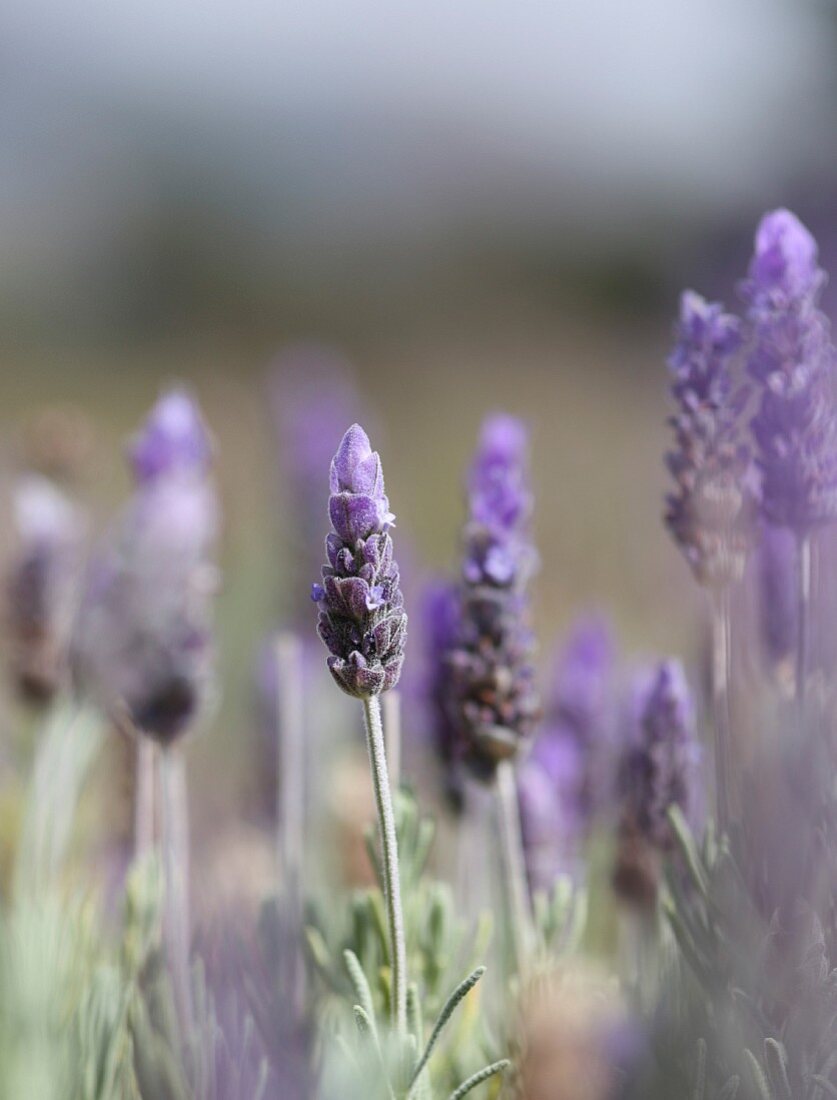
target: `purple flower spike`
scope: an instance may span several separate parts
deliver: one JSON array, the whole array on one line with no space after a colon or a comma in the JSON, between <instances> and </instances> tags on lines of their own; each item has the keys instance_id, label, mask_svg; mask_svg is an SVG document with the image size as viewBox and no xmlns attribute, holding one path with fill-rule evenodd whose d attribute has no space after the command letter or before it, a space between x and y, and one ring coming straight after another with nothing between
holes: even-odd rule
<instances>
[{"instance_id":1,"label":"purple flower spike","mask_svg":"<svg viewBox=\"0 0 837 1100\"><path fill-rule=\"evenodd\" d=\"M519 775L519 787L525 852L530 883L537 889L548 889L559 873L577 871L581 846L612 788L610 721L615 660L615 645L609 623L601 616L591 616L578 620L561 652L553 682L554 688L544 727Z\"/></svg>"},{"instance_id":2,"label":"purple flower spike","mask_svg":"<svg viewBox=\"0 0 837 1100\"><path fill-rule=\"evenodd\" d=\"M86 518L78 506L50 480L38 474L28 474L20 479L14 490L12 521L16 544L6 581L7 621L17 682L23 696L38 701L48 700L59 687L65 664L74 604L77 596L77 586L82 568Z\"/></svg>"},{"instance_id":3,"label":"purple flower spike","mask_svg":"<svg viewBox=\"0 0 837 1100\"><path fill-rule=\"evenodd\" d=\"M797 536L805 536L812 528L837 518L837 420L834 403L834 353L827 320L817 305L826 277L817 264L817 245L808 230L787 210L779 210L765 216L758 229L748 278L742 287L753 335L748 371L761 388L760 404L752 423L762 484L761 497L763 517L771 524L792 529Z\"/></svg>"},{"instance_id":4,"label":"purple flower spike","mask_svg":"<svg viewBox=\"0 0 837 1100\"><path fill-rule=\"evenodd\" d=\"M536 560L527 529L532 503L528 480L528 446L525 426L509 416L492 416L485 422L469 481L470 518L466 528L456 637L448 654L447 710L461 744L460 755L480 777L491 778L499 761L515 756L522 742L532 731L540 713L532 661L534 645L528 618L527 585Z\"/></svg>"},{"instance_id":5,"label":"purple flower spike","mask_svg":"<svg viewBox=\"0 0 837 1100\"><path fill-rule=\"evenodd\" d=\"M724 313L721 304L707 302L691 290L682 294L677 341L669 361L672 378L671 392L678 411L669 419L675 435L675 448L667 456L667 465L678 490L666 498L665 521L700 583L719 588L741 578L750 542L752 504L749 486L750 455L748 449L737 442L737 430L747 395L746 389L733 390L731 363L742 342L738 318Z\"/></svg>"},{"instance_id":6,"label":"purple flower spike","mask_svg":"<svg viewBox=\"0 0 837 1100\"><path fill-rule=\"evenodd\" d=\"M187 397L188 408L170 395L155 407L131 454L138 486L91 564L74 631L71 659L76 680L118 719L126 716L138 731L166 745L185 732L203 708L211 691L214 659L213 606L217 582L214 553L219 527L218 501L199 438L208 449L208 438L197 409ZM174 427L189 424L199 429L193 436Z\"/></svg>"},{"instance_id":7,"label":"purple flower spike","mask_svg":"<svg viewBox=\"0 0 837 1100\"><path fill-rule=\"evenodd\" d=\"M163 395L155 405L142 429L129 448L129 456L136 480L141 484L147 484L163 476L177 472L206 473L211 463L212 447L208 432L196 403L185 389L172 389Z\"/></svg>"},{"instance_id":8,"label":"purple flower spike","mask_svg":"<svg viewBox=\"0 0 837 1100\"><path fill-rule=\"evenodd\" d=\"M628 753L622 769L622 786L625 797L624 822L657 848L669 849L673 842L667 814L670 807L677 805L687 817L695 818L700 752L695 733L695 721L693 704L682 666L679 661L669 660L660 664L643 690L640 704L638 742Z\"/></svg>"},{"instance_id":9,"label":"purple flower spike","mask_svg":"<svg viewBox=\"0 0 837 1100\"><path fill-rule=\"evenodd\" d=\"M355 424L345 434L331 465L329 513L334 531L327 538L328 564L322 568L323 585L314 585L312 595L319 608L318 633L331 654L327 665L339 686L350 695L363 698L390 689L398 682L404 658L407 622L390 533L395 520L389 509L379 455L373 451L364 430Z\"/></svg>"}]
</instances>

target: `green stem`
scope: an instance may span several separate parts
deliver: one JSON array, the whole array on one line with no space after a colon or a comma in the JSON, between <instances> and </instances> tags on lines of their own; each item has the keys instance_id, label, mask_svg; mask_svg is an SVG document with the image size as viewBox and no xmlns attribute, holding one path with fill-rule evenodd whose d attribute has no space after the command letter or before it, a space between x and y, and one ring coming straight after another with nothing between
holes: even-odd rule
<instances>
[{"instance_id":1,"label":"green stem","mask_svg":"<svg viewBox=\"0 0 837 1100\"><path fill-rule=\"evenodd\" d=\"M525 971L533 940L533 925L523 850L515 769L511 761L503 761L497 766L496 785L502 867L506 899L508 907L517 974L522 975Z\"/></svg>"},{"instance_id":2,"label":"green stem","mask_svg":"<svg viewBox=\"0 0 837 1100\"><path fill-rule=\"evenodd\" d=\"M729 590L725 587L716 593L713 601L712 632L713 666L712 689L715 740L714 749L716 780L717 821L720 833L724 833L728 830L731 812L730 789L733 765L731 739L732 734L730 690L731 668L731 623Z\"/></svg>"},{"instance_id":3,"label":"green stem","mask_svg":"<svg viewBox=\"0 0 837 1100\"><path fill-rule=\"evenodd\" d=\"M809 614L811 579L811 535L801 536L798 542L798 627L796 673L796 698L800 722L804 713L806 683L808 672L809 626Z\"/></svg>"},{"instance_id":4,"label":"green stem","mask_svg":"<svg viewBox=\"0 0 837 1100\"><path fill-rule=\"evenodd\" d=\"M406 1036L406 1003L407 997L406 948L402 907L394 811L387 765L380 704L377 696L366 696L363 701L368 748L381 837L385 894L390 945L390 957L392 976L392 1018L399 1035Z\"/></svg>"},{"instance_id":5,"label":"green stem","mask_svg":"<svg viewBox=\"0 0 837 1100\"><path fill-rule=\"evenodd\" d=\"M136 738L135 779L134 796L134 854L137 859L143 857L153 849L155 833L155 744L137 731Z\"/></svg>"},{"instance_id":6,"label":"green stem","mask_svg":"<svg viewBox=\"0 0 837 1100\"><path fill-rule=\"evenodd\" d=\"M160 840L165 880L164 928L168 949L168 957L178 1015L185 1035L192 1023L192 1007L189 968L190 937L188 808L185 763L178 747L157 750L161 815Z\"/></svg>"}]
</instances>

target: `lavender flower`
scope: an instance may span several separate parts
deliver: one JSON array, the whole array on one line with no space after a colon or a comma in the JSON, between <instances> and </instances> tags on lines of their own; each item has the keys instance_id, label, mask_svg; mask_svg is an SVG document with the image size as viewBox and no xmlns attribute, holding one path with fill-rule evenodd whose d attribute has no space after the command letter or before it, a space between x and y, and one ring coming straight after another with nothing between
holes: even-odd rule
<instances>
[{"instance_id":1,"label":"lavender flower","mask_svg":"<svg viewBox=\"0 0 837 1100\"><path fill-rule=\"evenodd\" d=\"M752 423L762 481L761 502L764 518L772 524L791 528L799 537L837 516L837 428L833 392L834 350L831 343L828 322L817 306L826 277L817 264L817 244L806 228L788 210L778 210L763 217L756 234L755 251L743 289L754 337L747 370L761 387L761 402Z\"/></svg>"},{"instance_id":2,"label":"lavender flower","mask_svg":"<svg viewBox=\"0 0 837 1100\"><path fill-rule=\"evenodd\" d=\"M527 584L536 562L528 531L532 502L528 481L528 438L524 426L511 416L495 415L485 421L469 481L470 518L466 528L460 599L460 614L455 643L449 652L449 712L462 744L462 755L477 774L489 778L500 761L514 757L522 741L532 732L540 711L532 660L534 641L528 622Z\"/></svg>"},{"instance_id":3,"label":"lavender flower","mask_svg":"<svg viewBox=\"0 0 837 1100\"><path fill-rule=\"evenodd\" d=\"M81 566L86 524L80 508L48 478L29 473L15 487L13 503L13 522L17 543L7 580L7 607L16 678L24 696L39 700L49 698L58 687L65 661Z\"/></svg>"},{"instance_id":4,"label":"lavender flower","mask_svg":"<svg viewBox=\"0 0 837 1100\"><path fill-rule=\"evenodd\" d=\"M331 654L327 664L336 682L346 693L361 698L377 695L395 686L403 665L407 623L389 529L394 525L394 516L389 510L379 455L372 451L368 437L359 425L353 425L345 434L331 465L329 511L333 529L325 541L329 563L322 568L323 583L312 586L312 597L319 607L318 633Z\"/></svg>"},{"instance_id":5,"label":"lavender flower","mask_svg":"<svg viewBox=\"0 0 837 1100\"><path fill-rule=\"evenodd\" d=\"M597 615L578 620L558 660L551 703L547 709L547 721L520 773L518 782L525 853L530 882L534 888L548 888L559 873L575 871L579 856L579 849L609 790L609 710L615 658L613 638L607 621Z\"/></svg>"},{"instance_id":6,"label":"lavender flower","mask_svg":"<svg viewBox=\"0 0 837 1100\"><path fill-rule=\"evenodd\" d=\"M695 734L695 720L693 702L680 661L670 660L661 663L654 672L647 686L640 689L638 738L635 745L629 750L622 769L621 784L624 799L623 824L635 829L651 845L663 850L669 848L673 840L667 814L670 807L678 806L687 817L694 817L697 807L697 789L700 753Z\"/></svg>"},{"instance_id":7,"label":"lavender flower","mask_svg":"<svg viewBox=\"0 0 837 1100\"><path fill-rule=\"evenodd\" d=\"M149 485L160 478L182 473L197 476L206 474L210 468L212 452L211 440L197 405L185 389L175 388L164 393L154 407L141 431L129 446L129 458L137 485Z\"/></svg>"},{"instance_id":8,"label":"lavender flower","mask_svg":"<svg viewBox=\"0 0 837 1100\"><path fill-rule=\"evenodd\" d=\"M215 491L207 475L206 452L200 442L208 440L196 405L180 420L192 424L193 438L168 432L172 405L166 396L155 407L133 449L138 484L134 494L93 561L74 634L73 663L77 679L116 715L125 714L137 729L166 744L183 732L205 703L210 686L214 650L212 636L212 598L217 586L217 574L212 559L218 532L218 507Z\"/></svg>"},{"instance_id":9,"label":"lavender flower","mask_svg":"<svg viewBox=\"0 0 837 1100\"><path fill-rule=\"evenodd\" d=\"M671 390L678 411L669 419L675 434L675 449L667 455L668 468L677 483L677 491L666 498L665 521L700 583L719 588L741 578L746 560L750 531L750 513L747 474L750 463L749 450L736 441L736 431L747 395L745 389L733 390L731 363L741 343L740 324L734 316L724 313L721 304L709 303L691 290L682 294L677 344L668 362L673 380Z\"/></svg>"},{"instance_id":10,"label":"lavender flower","mask_svg":"<svg viewBox=\"0 0 837 1100\"><path fill-rule=\"evenodd\" d=\"M449 654L456 640L459 617L459 598L455 583L440 580L428 585L423 594L423 631L426 659L425 687L424 694L429 706L436 750L444 770L447 792L454 807L460 808L463 798L461 768L462 745L449 705Z\"/></svg>"}]
</instances>

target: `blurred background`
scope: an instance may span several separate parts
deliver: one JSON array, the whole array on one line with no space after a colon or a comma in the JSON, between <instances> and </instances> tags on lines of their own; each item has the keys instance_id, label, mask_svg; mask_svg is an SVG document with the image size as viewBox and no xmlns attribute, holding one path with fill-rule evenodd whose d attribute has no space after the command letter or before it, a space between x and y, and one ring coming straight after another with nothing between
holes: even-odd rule
<instances>
[{"instance_id":1,"label":"blurred background","mask_svg":"<svg viewBox=\"0 0 837 1100\"><path fill-rule=\"evenodd\" d=\"M593 604L612 611L627 650L694 652L694 587L660 523L665 444L665 358L680 285L731 298L746 266L753 227L766 207L791 205L820 237L825 268L837 266L837 7L825 0L588 0L387 4L366 0L276 4L267 0L149 0L138 6L101 0L32 0L0 10L0 418L5 469L19 463L23 440L43 405L77 407L92 425L84 493L105 516L128 488L120 448L166 381L182 380L194 386L217 438L226 520L221 607L223 696L213 735L194 747L195 767L209 788L222 745L231 778L203 796L207 806L246 798L248 779L233 767L252 707L254 661L261 639L297 601L290 537L296 519L284 501L265 394L268 368L287 345L309 339L334 347L351 362L383 462L405 562L416 577L454 564L462 512L460 484L482 415L500 407L528 418L533 430L537 537L544 563L538 580L537 625L545 650L578 611Z\"/></svg>"}]
</instances>

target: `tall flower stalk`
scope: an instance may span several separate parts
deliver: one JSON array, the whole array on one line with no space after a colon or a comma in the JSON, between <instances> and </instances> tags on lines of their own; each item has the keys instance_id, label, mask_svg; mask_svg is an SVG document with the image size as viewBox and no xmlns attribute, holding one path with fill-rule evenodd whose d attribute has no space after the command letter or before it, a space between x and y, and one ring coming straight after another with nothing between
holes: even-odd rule
<instances>
[{"instance_id":1,"label":"tall flower stalk","mask_svg":"<svg viewBox=\"0 0 837 1100\"><path fill-rule=\"evenodd\" d=\"M518 972L523 970L532 944L533 931L522 844L520 817L514 764L520 749L532 733L541 712L533 664L534 640L529 621L528 585L537 560L529 534L532 500L528 472L528 433L520 420L497 414L485 420L468 482L469 517L466 525L456 624L448 654L447 710L458 745L453 754L479 779L493 785L496 796L501 854Z\"/></svg>"},{"instance_id":2,"label":"tall flower stalk","mask_svg":"<svg viewBox=\"0 0 837 1100\"><path fill-rule=\"evenodd\" d=\"M129 450L136 490L92 562L73 637L72 662L77 682L93 695L117 724L135 734L137 749L135 800L135 849L138 856L157 846L166 878L165 934L178 1009L184 1022L190 1017L188 869L189 865L188 814L185 769L180 740L196 721L211 691L213 662L212 604L218 578L213 559L218 526L218 504L210 476L211 442L197 406L184 390L171 390L158 401Z\"/></svg>"},{"instance_id":3,"label":"tall flower stalk","mask_svg":"<svg viewBox=\"0 0 837 1100\"><path fill-rule=\"evenodd\" d=\"M691 290L682 294L676 344L668 362L672 376L671 391L676 410L670 419L676 443L666 460L677 487L666 498L665 522L696 577L710 595L713 640L712 687L715 746L717 816L722 829L729 825L732 761L730 698L731 652L730 597L732 586L742 578L751 539L750 453L738 438L741 416L748 396L745 388L734 387L732 364L742 342L740 323L717 303L709 303Z\"/></svg>"},{"instance_id":4,"label":"tall flower stalk","mask_svg":"<svg viewBox=\"0 0 837 1100\"><path fill-rule=\"evenodd\" d=\"M312 597L319 609L318 632L330 653L328 667L339 688L362 702L381 842L392 981L391 1011L393 1024L399 1037L407 1034L407 973L405 932L402 905L394 809L386 753L380 703L381 694L397 685L403 663L407 623L390 533L395 516L389 511L380 459L360 425L353 425L346 433L331 464L329 510L332 527L326 541L328 562L322 569L322 583L313 585Z\"/></svg>"},{"instance_id":5,"label":"tall flower stalk","mask_svg":"<svg viewBox=\"0 0 837 1100\"><path fill-rule=\"evenodd\" d=\"M833 393L835 356L827 320L818 305L826 277L818 263L818 250L813 236L791 212L781 209L765 215L756 232L754 253L742 291L753 336L747 369L760 388L759 406L751 424L761 478L761 511L766 522L792 530L797 541L797 640L795 692L799 709L803 708L809 668L811 582L815 530L837 518L837 419Z\"/></svg>"}]
</instances>

